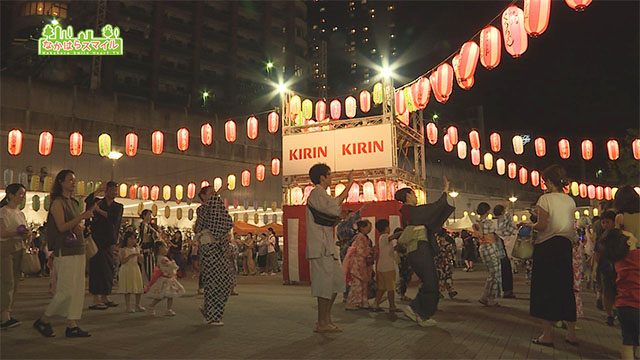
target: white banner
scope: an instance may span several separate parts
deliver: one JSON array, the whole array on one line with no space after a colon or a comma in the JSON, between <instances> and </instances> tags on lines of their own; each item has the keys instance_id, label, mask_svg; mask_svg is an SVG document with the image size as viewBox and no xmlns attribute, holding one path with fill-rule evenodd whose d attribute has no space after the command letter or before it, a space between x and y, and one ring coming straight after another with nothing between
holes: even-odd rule
<instances>
[{"instance_id":1,"label":"white banner","mask_svg":"<svg viewBox=\"0 0 640 360\"><path fill-rule=\"evenodd\" d=\"M328 164L334 172L347 171L354 169L359 170L392 167L393 161L392 124L384 124L380 125L357 127L337 130L312 132L303 134L289 135L283 137L283 176L308 174L309 168L315 164L320 162Z\"/></svg>"}]
</instances>

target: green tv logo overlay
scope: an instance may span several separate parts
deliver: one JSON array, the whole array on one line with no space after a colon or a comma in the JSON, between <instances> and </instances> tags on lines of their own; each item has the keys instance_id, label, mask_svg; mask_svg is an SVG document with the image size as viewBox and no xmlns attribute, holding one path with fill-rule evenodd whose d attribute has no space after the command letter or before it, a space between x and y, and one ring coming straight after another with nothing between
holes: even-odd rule
<instances>
[{"instance_id":1,"label":"green tv logo overlay","mask_svg":"<svg viewBox=\"0 0 640 360\"><path fill-rule=\"evenodd\" d=\"M120 28L109 25L102 26L100 38L94 35L94 31L90 29L81 31L75 37L72 26L68 26L64 30L60 24L54 25L48 24L43 27L42 36L38 41L38 55L109 55L123 55L123 40L120 36Z\"/></svg>"}]
</instances>

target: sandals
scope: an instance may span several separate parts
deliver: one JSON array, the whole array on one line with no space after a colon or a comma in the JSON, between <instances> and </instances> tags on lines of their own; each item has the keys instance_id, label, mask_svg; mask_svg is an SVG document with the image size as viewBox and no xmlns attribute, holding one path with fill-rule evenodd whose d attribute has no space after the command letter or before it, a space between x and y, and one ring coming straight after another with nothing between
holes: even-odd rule
<instances>
[{"instance_id":1,"label":"sandals","mask_svg":"<svg viewBox=\"0 0 640 360\"><path fill-rule=\"evenodd\" d=\"M314 328L313 332L318 333L339 333L343 331L335 325L329 325L327 328L323 329L319 329L317 324L316 322L316 326Z\"/></svg>"},{"instance_id":2,"label":"sandals","mask_svg":"<svg viewBox=\"0 0 640 360\"><path fill-rule=\"evenodd\" d=\"M76 338L89 337L92 335L88 332L83 330L76 326L76 327L71 328L67 327L65 332L65 336L68 338Z\"/></svg>"},{"instance_id":3,"label":"sandals","mask_svg":"<svg viewBox=\"0 0 640 360\"><path fill-rule=\"evenodd\" d=\"M548 347L554 348L554 343L552 342L543 342L538 339L540 338L534 338L531 340L532 344Z\"/></svg>"},{"instance_id":4,"label":"sandals","mask_svg":"<svg viewBox=\"0 0 640 360\"><path fill-rule=\"evenodd\" d=\"M56 336L54 332L50 323L45 323L40 319L39 319L34 322L33 326L42 336L47 337L54 337Z\"/></svg>"},{"instance_id":5,"label":"sandals","mask_svg":"<svg viewBox=\"0 0 640 360\"><path fill-rule=\"evenodd\" d=\"M87 307L91 310L105 310L109 308L109 306L105 304L94 304Z\"/></svg>"}]
</instances>

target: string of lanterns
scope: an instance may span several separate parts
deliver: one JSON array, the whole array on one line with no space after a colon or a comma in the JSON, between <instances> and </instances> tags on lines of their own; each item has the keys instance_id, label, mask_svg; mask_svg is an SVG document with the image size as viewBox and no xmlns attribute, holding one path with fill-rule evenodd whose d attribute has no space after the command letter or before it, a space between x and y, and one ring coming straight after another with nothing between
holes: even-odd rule
<instances>
[{"instance_id":1,"label":"string of lanterns","mask_svg":"<svg viewBox=\"0 0 640 360\"><path fill-rule=\"evenodd\" d=\"M24 140L22 130L13 128L8 134L8 153L13 156L21 155ZM51 155L54 139L52 133L48 131L42 131L38 139L38 153L43 156ZM125 135L124 153L130 157L136 156L138 150L139 140L138 133L130 132ZM80 156L83 152L83 135L77 131L70 134L69 139L69 151L72 156ZM189 149L191 134L189 128L183 127L176 131L176 143L179 151L185 152ZM159 130L154 130L151 135L151 149L153 154L158 155L163 154L165 134ZM100 156L107 156L112 150L112 142L111 135L104 133L98 136L98 148ZM205 123L200 128L200 139L203 146L210 146L213 142L213 126L209 123ZM229 143L234 143L237 139L237 127L234 120L227 120L224 126L224 132L225 140ZM247 138L251 140L258 139L259 122L256 116L250 116L247 120ZM267 129L270 134L277 133L280 120L277 112L273 111L267 115Z\"/></svg>"},{"instance_id":2,"label":"string of lanterns","mask_svg":"<svg viewBox=\"0 0 640 360\"><path fill-rule=\"evenodd\" d=\"M327 192L330 196L333 192L336 197L345 191L349 191L346 201L349 203L360 203L365 202L394 200L394 196L397 190L408 187L408 185L401 181L397 181L380 179L376 181L367 181L363 183L355 182L350 189L347 190L345 185L340 183L332 187L327 188ZM298 186L287 189L285 196L290 205L303 205L314 187L310 185L303 188ZM426 203L426 192L420 189L414 189L418 204L422 204Z\"/></svg>"}]
</instances>

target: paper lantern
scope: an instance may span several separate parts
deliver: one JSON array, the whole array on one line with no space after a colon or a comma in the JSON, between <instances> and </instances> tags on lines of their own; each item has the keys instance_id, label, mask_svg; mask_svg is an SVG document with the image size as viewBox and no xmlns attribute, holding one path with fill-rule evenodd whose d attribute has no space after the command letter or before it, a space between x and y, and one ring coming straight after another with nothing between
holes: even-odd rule
<instances>
[{"instance_id":1,"label":"paper lantern","mask_svg":"<svg viewBox=\"0 0 640 360\"><path fill-rule=\"evenodd\" d=\"M485 153L483 161L484 168L488 171L491 171L493 168L493 155L490 153Z\"/></svg>"},{"instance_id":2,"label":"paper lantern","mask_svg":"<svg viewBox=\"0 0 640 360\"><path fill-rule=\"evenodd\" d=\"M19 155L21 153L23 145L23 134L21 130L17 129L14 129L8 132L8 151L10 155L15 156Z\"/></svg>"},{"instance_id":3,"label":"paper lantern","mask_svg":"<svg viewBox=\"0 0 640 360\"><path fill-rule=\"evenodd\" d=\"M571 182L569 187L570 189L571 194L574 196L578 196L580 193L579 189L579 185L578 183L574 181L575 182Z\"/></svg>"},{"instance_id":4,"label":"paper lantern","mask_svg":"<svg viewBox=\"0 0 640 360\"><path fill-rule=\"evenodd\" d=\"M462 46L460 50L459 65L459 73L461 79L466 79L473 78L476 70L477 64L480 54L480 49L478 45L475 41L466 41Z\"/></svg>"},{"instance_id":5,"label":"paper lantern","mask_svg":"<svg viewBox=\"0 0 640 360\"><path fill-rule=\"evenodd\" d=\"M213 130L212 126L208 123L204 123L206 124L201 125L201 129L200 133L201 137L201 143L206 146L208 146L212 145L213 141Z\"/></svg>"},{"instance_id":6,"label":"paper lantern","mask_svg":"<svg viewBox=\"0 0 640 360\"><path fill-rule=\"evenodd\" d=\"M51 201L50 199L50 195L46 195L44 198L43 205L45 211L49 211Z\"/></svg>"},{"instance_id":7,"label":"paper lantern","mask_svg":"<svg viewBox=\"0 0 640 360\"><path fill-rule=\"evenodd\" d=\"M499 152L501 149L501 135L495 132L490 135L490 146L492 151L495 152Z\"/></svg>"},{"instance_id":8,"label":"paper lantern","mask_svg":"<svg viewBox=\"0 0 640 360\"><path fill-rule=\"evenodd\" d=\"M525 167L521 167L518 174L520 184L526 184L528 180L528 172L526 168Z\"/></svg>"},{"instance_id":9,"label":"paper lantern","mask_svg":"<svg viewBox=\"0 0 640 360\"><path fill-rule=\"evenodd\" d=\"M405 111L405 113L401 115L398 115L397 117L401 124L402 124L405 126L409 126L410 121L409 116L409 112L407 111Z\"/></svg>"},{"instance_id":10,"label":"paper lantern","mask_svg":"<svg viewBox=\"0 0 640 360\"><path fill-rule=\"evenodd\" d=\"M633 155L636 160L640 160L640 139L635 139L632 143L632 149Z\"/></svg>"},{"instance_id":11,"label":"paper lantern","mask_svg":"<svg viewBox=\"0 0 640 360\"><path fill-rule=\"evenodd\" d=\"M619 145L617 141L618 140L611 140L607 141L607 150L609 159L613 161L617 160L619 157Z\"/></svg>"},{"instance_id":12,"label":"paper lantern","mask_svg":"<svg viewBox=\"0 0 640 360\"><path fill-rule=\"evenodd\" d=\"M350 203L357 203L359 200L360 187L358 183L353 183L353 184L349 190L347 200Z\"/></svg>"},{"instance_id":13,"label":"paper lantern","mask_svg":"<svg viewBox=\"0 0 640 360\"><path fill-rule=\"evenodd\" d=\"M431 89L431 86L428 78L424 77L421 77L411 85L411 93L414 104L418 110L423 110L427 105L429 101Z\"/></svg>"},{"instance_id":14,"label":"paper lantern","mask_svg":"<svg viewBox=\"0 0 640 360\"><path fill-rule=\"evenodd\" d=\"M535 38L545 32L548 26L551 6L551 0L524 0L524 24L526 33Z\"/></svg>"},{"instance_id":15,"label":"paper lantern","mask_svg":"<svg viewBox=\"0 0 640 360\"><path fill-rule=\"evenodd\" d=\"M435 71L433 71L430 77L430 83L437 101L441 103L446 103L450 96L452 91L453 79L454 74L453 67L447 63L443 63L437 67Z\"/></svg>"},{"instance_id":16,"label":"paper lantern","mask_svg":"<svg viewBox=\"0 0 640 360\"><path fill-rule=\"evenodd\" d=\"M273 111L268 114L267 120L268 124L268 132L272 134L273 134L277 133L279 126L279 116L277 112Z\"/></svg>"},{"instance_id":17,"label":"paper lantern","mask_svg":"<svg viewBox=\"0 0 640 360\"><path fill-rule=\"evenodd\" d=\"M360 107L361 112L366 113L370 112L371 106L371 94L370 92L366 90L362 90L359 95Z\"/></svg>"},{"instance_id":18,"label":"paper lantern","mask_svg":"<svg viewBox=\"0 0 640 360\"><path fill-rule=\"evenodd\" d=\"M599 200L603 200L604 196L604 188L601 186L597 186L595 190L596 192L596 199Z\"/></svg>"},{"instance_id":19,"label":"paper lantern","mask_svg":"<svg viewBox=\"0 0 640 360\"><path fill-rule=\"evenodd\" d=\"M591 4L592 0L565 0L566 4L573 9L580 12L583 11Z\"/></svg>"},{"instance_id":20,"label":"paper lantern","mask_svg":"<svg viewBox=\"0 0 640 360\"><path fill-rule=\"evenodd\" d=\"M78 132L73 132L70 136L70 140L69 144L70 148L70 154L73 156L79 156L82 154L83 142L83 136Z\"/></svg>"},{"instance_id":21,"label":"paper lantern","mask_svg":"<svg viewBox=\"0 0 640 360\"><path fill-rule=\"evenodd\" d=\"M241 183L243 187L247 187L250 185L250 181L251 175L249 171L248 170L244 170L241 174Z\"/></svg>"},{"instance_id":22,"label":"paper lantern","mask_svg":"<svg viewBox=\"0 0 640 360\"><path fill-rule=\"evenodd\" d=\"M152 133L152 152L157 155L158 155L162 154L164 146L164 135L161 131L157 130Z\"/></svg>"},{"instance_id":23,"label":"paper lantern","mask_svg":"<svg viewBox=\"0 0 640 360\"><path fill-rule=\"evenodd\" d=\"M188 150L189 144L189 140L190 134L188 129L186 128L181 128L177 131L176 136L176 141L178 150L183 152Z\"/></svg>"},{"instance_id":24,"label":"paper lantern","mask_svg":"<svg viewBox=\"0 0 640 360\"><path fill-rule=\"evenodd\" d=\"M219 177L218 177L214 179L213 184L214 191L217 192L222 188L223 182L221 178Z\"/></svg>"},{"instance_id":25,"label":"paper lantern","mask_svg":"<svg viewBox=\"0 0 640 360\"><path fill-rule=\"evenodd\" d=\"M291 200L294 206L295 205L301 205L305 199L304 193L302 189L299 187L294 187L291 191ZM254 204L254 208L257 208L256 204L255 206Z\"/></svg>"},{"instance_id":26,"label":"paper lantern","mask_svg":"<svg viewBox=\"0 0 640 360\"><path fill-rule=\"evenodd\" d=\"M256 167L256 180L260 182L264 181L265 177L265 166L262 164L258 164Z\"/></svg>"},{"instance_id":27,"label":"paper lantern","mask_svg":"<svg viewBox=\"0 0 640 360\"><path fill-rule=\"evenodd\" d=\"M522 137L523 136L517 135L513 137L512 141L513 149L515 154L520 155L524 152L524 142Z\"/></svg>"},{"instance_id":28,"label":"paper lantern","mask_svg":"<svg viewBox=\"0 0 640 360\"><path fill-rule=\"evenodd\" d=\"M280 174L280 160L277 158L273 158L271 164L271 171L272 175L277 176Z\"/></svg>"},{"instance_id":29,"label":"paper lantern","mask_svg":"<svg viewBox=\"0 0 640 360\"><path fill-rule=\"evenodd\" d=\"M534 144L536 155L539 157L544 157L546 154L546 142L544 138L539 137L535 139Z\"/></svg>"},{"instance_id":30,"label":"paper lantern","mask_svg":"<svg viewBox=\"0 0 640 360\"><path fill-rule=\"evenodd\" d=\"M445 134L443 140L444 148L446 152L451 152L453 149L453 145L451 142L448 134Z\"/></svg>"},{"instance_id":31,"label":"paper lantern","mask_svg":"<svg viewBox=\"0 0 640 360\"><path fill-rule=\"evenodd\" d=\"M456 76L456 81L460 88L465 89L463 90L468 90L472 88L475 82L474 77L473 77L466 79L461 79L457 77Z\"/></svg>"},{"instance_id":32,"label":"paper lantern","mask_svg":"<svg viewBox=\"0 0 640 360\"><path fill-rule=\"evenodd\" d=\"M227 176L227 186L228 190L234 190L236 186L236 179L235 175L231 174Z\"/></svg>"},{"instance_id":33,"label":"paper lantern","mask_svg":"<svg viewBox=\"0 0 640 360\"><path fill-rule=\"evenodd\" d=\"M395 99L394 104L395 102L395 111L396 115L402 115L406 112L407 108L404 96L404 92L400 90L394 92Z\"/></svg>"},{"instance_id":34,"label":"paper lantern","mask_svg":"<svg viewBox=\"0 0 640 360\"><path fill-rule=\"evenodd\" d=\"M315 108L315 117L317 121L324 121L326 118L326 102L322 100L318 100L316 103Z\"/></svg>"},{"instance_id":35,"label":"paper lantern","mask_svg":"<svg viewBox=\"0 0 640 360\"><path fill-rule=\"evenodd\" d=\"M373 100L374 104L378 105L382 104L384 97L384 91L382 83L376 83L373 88Z\"/></svg>"},{"instance_id":36,"label":"paper lantern","mask_svg":"<svg viewBox=\"0 0 640 360\"><path fill-rule=\"evenodd\" d=\"M564 159L568 159L570 156L570 145L568 140L566 139L560 139L558 143L559 153L561 158Z\"/></svg>"},{"instance_id":37,"label":"paper lantern","mask_svg":"<svg viewBox=\"0 0 640 360\"><path fill-rule=\"evenodd\" d=\"M517 165L514 163L512 162L508 164L508 177L512 179L515 179L517 175Z\"/></svg>"},{"instance_id":38,"label":"paper lantern","mask_svg":"<svg viewBox=\"0 0 640 360\"><path fill-rule=\"evenodd\" d=\"M138 144L138 135L133 132L129 132L125 137L125 153L127 156L132 157L136 155L137 154Z\"/></svg>"},{"instance_id":39,"label":"paper lantern","mask_svg":"<svg viewBox=\"0 0 640 360\"><path fill-rule=\"evenodd\" d=\"M340 183L341 184L337 184L335 188L335 196L339 196L345 189L346 187L345 185Z\"/></svg>"},{"instance_id":40,"label":"paper lantern","mask_svg":"<svg viewBox=\"0 0 640 360\"><path fill-rule=\"evenodd\" d=\"M426 129L426 133L428 141L431 145L435 145L437 143L438 137L438 129L436 125L432 122L431 122L427 124Z\"/></svg>"},{"instance_id":41,"label":"paper lantern","mask_svg":"<svg viewBox=\"0 0 640 360\"><path fill-rule=\"evenodd\" d=\"M256 139L258 136L258 119L254 116L252 116L247 119L247 137L252 140Z\"/></svg>"},{"instance_id":42,"label":"paper lantern","mask_svg":"<svg viewBox=\"0 0 640 360\"><path fill-rule=\"evenodd\" d=\"M612 195L612 191L611 187L608 186L604 188L604 196L605 200L612 200L613 196Z\"/></svg>"},{"instance_id":43,"label":"paper lantern","mask_svg":"<svg viewBox=\"0 0 640 360\"><path fill-rule=\"evenodd\" d=\"M469 139L471 148L474 149L480 149L480 139L478 131L474 130L472 130L469 134Z\"/></svg>"},{"instance_id":44,"label":"paper lantern","mask_svg":"<svg viewBox=\"0 0 640 360\"><path fill-rule=\"evenodd\" d=\"M498 174L500 175L504 175L505 173L505 166L506 164L504 159L500 158L496 160L496 169Z\"/></svg>"},{"instance_id":45,"label":"paper lantern","mask_svg":"<svg viewBox=\"0 0 640 360\"><path fill-rule=\"evenodd\" d=\"M108 156L111 151L111 137L109 134L103 133L98 138L98 148L100 156L104 157Z\"/></svg>"},{"instance_id":46,"label":"paper lantern","mask_svg":"<svg viewBox=\"0 0 640 360\"><path fill-rule=\"evenodd\" d=\"M40 201L40 197L38 195L34 195L32 198L32 209L37 212L38 211L39 211L41 203Z\"/></svg>"},{"instance_id":47,"label":"paper lantern","mask_svg":"<svg viewBox=\"0 0 640 360\"><path fill-rule=\"evenodd\" d=\"M447 133L449 137L449 139L453 145L456 145L458 142L459 141L458 132L457 128L454 126L449 126L447 129Z\"/></svg>"},{"instance_id":48,"label":"paper lantern","mask_svg":"<svg viewBox=\"0 0 640 360\"><path fill-rule=\"evenodd\" d=\"M297 95L295 95L291 97L290 102L290 106L289 111L291 116L294 118L301 112L301 98Z\"/></svg>"},{"instance_id":49,"label":"paper lantern","mask_svg":"<svg viewBox=\"0 0 640 360\"><path fill-rule=\"evenodd\" d=\"M167 185L164 185L162 189L162 196L164 201L166 201L170 200L171 196L171 186Z\"/></svg>"},{"instance_id":50,"label":"paper lantern","mask_svg":"<svg viewBox=\"0 0 640 360\"><path fill-rule=\"evenodd\" d=\"M196 192L196 184L192 182L190 182L187 186L187 198L190 199L190 200L195 198Z\"/></svg>"},{"instance_id":51,"label":"paper lantern","mask_svg":"<svg viewBox=\"0 0 640 360\"><path fill-rule=\"evenodd\" d=\"M375 189L374 184L370 181L363 183L363 192L364 200L367 201L374 201L375 199Z\"/></svg>"},{"instance_id":52,"label":"paper lantern","mask_svg":"<svg viewBox=\"0 0 640 360\"><path fill-rule=\"evenodd\" d=\"M380 180L376 182L376 196L378 201L386 201L387 199L387 188L386 181L382 180Z\"/></svg>"},{"instance_id":53,"label":"paper lantern","mask_svg":"<svg viewBox=\"0 0 640 360\"><path fill-rule=\"evenodd\" d=\"M581 144L581 148L582 156L584 160L591 160L593 156L593 142L590 140L583 140Z\"/></svg>"},{"instance_id":54,"label":"paper lantern","mask_svg":"<svg viewBox=\"0 0 640 360\"><path fill-rule=\"evenodd\" d=\"M586 184L579 184L579 193L580 197L585 198L587 197L588 193L588 188Z\"/></svg>"},{"instance_id":55,"label":"paper lantern","mask_svg":"<svg viewBox=\"0 0 640 360\"><path fill-rule=\"evenodd\" d=\"M331 119L336 120L340 119L341 113L341 104L339 100L335 99L331 101L330 106L330 113Z\"/></svg>"},{"instance_id":56,"label":"paper lantern","mask_svg":"<svg viewBox=\"0 0 640 360\"><path fill-rule=\"evenodd\" d=\"M175 197L177 201L181 201L183 199L184 191L184 186L179 184L175 186Z\"/></svg>"},{"instance_id":57,"label":"paper lantern","mask_svg":"<svg viewBox=\"0 0 640 360\"><path fill-rule=\"evenodd\" d=\"M127 186L127 185L123 183L124 184L120 184L119 189L119 196L123 198L127 197L128 196L134 200L137 194L137 187L134 185ZM133 195L133 197L130 196Z\"/></svg>"},{"instance_id":58,"label":"paper lantern","mask_svg":"<svg viewBox=\"0 0 640 360\"><path fill-rule=\"evenodd\" d=\"M156 204L152 204L151 208L152 216L152 217L156 217L157 216L158 208Z\"/></svg>"},{"instance_id":59,"label":"paper lantern","mask_svg":"<svg viewBox=\"0 0 640 360\"><path fill-rule=\"evenodd\" d=\"M85 182L81 180L76 182L76 186L75 195L84 196L85 194ZM34 184L33 177L32 178L31 184Z\"/></svg>"},{"instance_id":60,"label":"paper lantern","mask_svg":"<svg viewBox=\"0 0 640 360\"><path fill-rule=\"evenodd\" d=\"M457 154L460 160L461 159L465 159L467 155L467 146L466 142L462 141L459 141L457 145Z\"/></svg>"},{"instance_id":61,"label":"paper lantern","mask_svg":"<svg viewBox=\"0 0 640 360\"><path fill-rule=\"evenodd\" d=\"M39 191L40 189L40 176L36 175L33 175L31 178L30 183L29 190L34 191ZM83 184L84 186L84 181Z\"/></svg>"},{"instance_id":62,"label":"paper lantern","mask_svg":"<svg viewBox=\"0 0 640 360\"><path fill-rule=\"evenodd\" d=\"M502 43L500 31L495 26L487 26L480 32L480 62L485 68L489 70L493 69L499 65L501 58Z\"/></svg>"},{"instance_id":63,"label":"paper lantern","mask_svg":"<svg viewBox=\"0 0 640 360\"><path fill-rule=\"evenodd\" d=\"M352 118L356 116L357 106L357 104L356 99L352 96L348 96L345 100L345 113L348 118Z\"/></svg>"},{"instance_id":64,"label":"paper lantern","mask_svg":"<svg viewBox=\"0 0 640 360\"><path fill-rule=\"evenodd\" d=\"M532 170L530 174L532 187L533 186L536 187L539 185L540 181L540 175L538 171L534 170Z\"/></svg>"},{"instance_id":65,"label":"paper lantern","mask_svg":"<svg viewBox=\"0 0 640 360\"><path fill-rule=\"evenodd\" d=\"M237 132L236 123L232 120L228 120L225 124L225 138L227 142L232 143L236 141L237 137Z\"/></svg>"},{"instance_id":66,"label":"paper lantern","mask_svg":"<svg viewBox=\"0 0 640 360\"><path fill-rule=\"evenodd\" d=\"M39 139L38 150L39 154L43 156L47 156L51 154L53 142L53 136L49 131L44 131L40 134Z\"/></svg>"},{"instance_id":67,"label":"paper lantern","mask_svg":"<svg viewBox=\"0 0 640 360\"><path fill-rule=\"evenodd\" d=\"M165 206L164 211L164 217L167 219L169 219L171 214L171 210L169 206L167 206L169 205Z\"/></svg>"},{"instance_id":68,"label":"paper lantern","mask_svg":"<svg viewBox=\"0 0 640 360\"><path fill-rule=\"evenodd\" d=\"M589 198L590 199L594 199L596 196L596 187L593 185L588 185L587 188L587 194Z\"/></svg>"},{"instance_id":69,"label":"paper lantern","mask_svg":"<svg viewBox=\"0 0 640 360\"><path fill-rule=\"evenodd\" d=\"M477 149L471 149L471 161L474 166L478 166L479 165L481 160L480 155L480 151Z\"/></svg>"},{"instance_id":70,"label":"paper lantern","mask_svg":"<svg viewBox=\"0 0 640 360\"><path fill-rule=\"evenodd\" d=\"M502 26L504 43L506 51L515 58L519 57L527 50L528 42L528 36L524 24L524 14L523 10L513 4L505 10L502 15Z\"/></svg>"},{"instance_id":71,"label":"paper lantern","mask_svg":"<svg viewBox=\"0 0 640 360\"><path fill-rule=\"evenodd\" d=\"M310 99L305 99L302 103L302 113L303 119L308 120L312 118L313 114L313 103Z\"/></svg>"},{"instance_id":72,"label":"paper lantern","mask_svg":"<svg viewBox=\"0 0 640 360\"><path fill-rule=\"evenodd\" d=\"M140 198L145 201L149 199L149 187L145 185L144 185L140 187Z\"/></svg>"},{"instance_id":73,"label":"paper lantern","mask_svg":"<svg viewBox=\"0 0 640 360\"><path fill-rule=\"evenodd\" d=\"M201 189L206 187L210 186L210 183L206 180L202 180L200 186Z\"/></svg>"}]
</instances>

